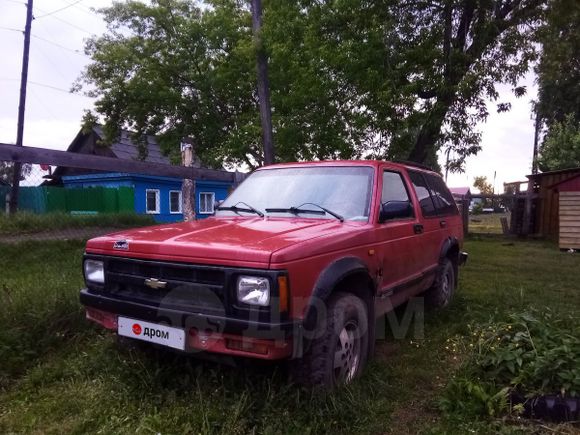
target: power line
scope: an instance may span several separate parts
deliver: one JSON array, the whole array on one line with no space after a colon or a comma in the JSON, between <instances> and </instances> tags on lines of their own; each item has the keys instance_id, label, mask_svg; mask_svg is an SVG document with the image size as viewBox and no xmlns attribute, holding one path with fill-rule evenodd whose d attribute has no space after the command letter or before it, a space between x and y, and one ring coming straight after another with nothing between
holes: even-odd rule
<instances>
[{"instance_id":1,"label":"power line","mask_svg":"<svg viewBox=\"0 0 580 435\"><path fill-rule=\"evenodd\" d=\"M28 83L33 85L50 89L66 93L70 95L77 96L85 98L93 99L93 97L89 97L85 95L74 93L69 90L55 86L43 83L28 80ZM10 78L6 78L0 77L0 81L18 81L18 79Z\"/></svg>"},{"instance_id":2,"label":"power line","mask_svg":"<svg viewBox=\"0 0 580 435\"><path fill-rule=\"evenodd\" d=\"M96 12L91 7L87 7L77 2L73 3L72 3L68 0L61 0L68 4L72 6L73 6L80 11L84 12L91 15L96 16L100 18L100 15Z\"/></svg>"},{"instance_id":3,"label":"power line","mask_svg":"<svg viewBox=\"0 0 580 435\"><path fill-rule=\"evenodd\" d=\"M77 0L73 3L70 3L63 7L44 14L39 16L36 16L35 19L38 19L52 15L59 12L67 9L79 3L84 0Z\"/></svg>"},{"instance_id":4,"label":"power line","mask_svg":"<svg viewBox=\"0 0 580 435\"><path fill-rule=\"evenodd\" d=\"M58 43L42 37L36 35L32 35L33 38L40 40L60 48L84 57L88 58L89 56L85 55L82 51L70 48L62 45Z\"/></svg>"},{"instance_id":5,"label":"power line","mask_svg":"<svg viewBox=\"0 0 580 435\"><path fill-rule=\"evenodd\" d=\"M50 16L50 17L59 21L87 34L92 36L92 33L84 29L79 26L61 18L57 16L51 15L47 15L47 12L43 10L37 8L35 9L45 14L45 15L42 16Z\"/></svg>"},{"instance_id":6,"label":"power line","mask_svg":"<svg viewBox=\"0 0 580 435\"><path fill-rule=\"evenodd\" d=\"M1 30L12 31L20 33L23 33L23 30L19 29L12 28L8 27L0 26L0 28Z\"/></svg>"}]
</instances>

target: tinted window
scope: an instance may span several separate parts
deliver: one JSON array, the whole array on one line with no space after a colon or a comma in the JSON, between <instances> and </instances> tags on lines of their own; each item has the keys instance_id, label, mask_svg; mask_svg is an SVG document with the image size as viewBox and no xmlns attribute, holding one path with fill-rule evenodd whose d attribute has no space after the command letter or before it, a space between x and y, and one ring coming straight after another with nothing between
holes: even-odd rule
<instances>
[{"instance_id":1,"label":"tinted window","mask_svg":"<svg viewBox=\"0 0 580 435\"><path fill-rule=\"evenodd\" d=\"M391 172L385 171L383 174L383 185L382 190L381 203L383 204L389 201L409 201L409 197L403 180L400 174L395 172Z\"/></svg>"},{"instance_id":2,"label":"tinted window","mask_svg":"<svg viewBox=\"0 0 580 435\"><path fill-rule=\"evenodd\" d=\"M451 214L457 214L458 210L454 199L444 182L442 178L434 175L426 174L424 176L426 179L430 188L431 194L438 214L442 215Z\"/></svg>"},{"instance_id":3,"label":"tinted window","mask_svg":"<svg viewBox=\"0 0 580 435\"><path fill-rule=\"evenodd\" d=\"M418 198L422 212L423 216L427 217L436 215L435 207L430 194L428 186L422 174L417 172L409 171L409 175Z\"/></svg>"}]
</instances>

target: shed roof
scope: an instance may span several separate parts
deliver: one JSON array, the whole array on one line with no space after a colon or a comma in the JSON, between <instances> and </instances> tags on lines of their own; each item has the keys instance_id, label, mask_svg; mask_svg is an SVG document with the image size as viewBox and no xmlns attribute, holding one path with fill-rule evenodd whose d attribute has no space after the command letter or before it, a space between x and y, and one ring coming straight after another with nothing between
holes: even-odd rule
<instances>
[{"instance_id":1,"label":"shed roof","mask_svg":"<svg viewBox=\"0 0 580 435\"><path fill-rule=\"evenodd\" d=\"M575 168L570 168L558 170L542 172L540 173L527 175L526 177L531 180L535 180L546 176L561 174L568 174L573 175L577 173L580 174L580 167L573 167Z\"/></svg>"},{"instance_id":2,"label":"shed roof","mask_svg":"<svg viewBox=\"0 0 580 435\"><path fill-rule=\"evenodd\" d=\"M453 195L458 196L467 196L471 194L470 189L469 187L450 187L449 189Z\"/></svg>"},{"instance_id":3,"label":"shed roof","mask_svg":"<svg viewBox=\"0 0 580 435\"><path fill-rule=\"evenodd\" d=\"M577 175L555 184L550 187L554 188L557 192L580 192L580 173Z\"/></svg>"}]
</instances>

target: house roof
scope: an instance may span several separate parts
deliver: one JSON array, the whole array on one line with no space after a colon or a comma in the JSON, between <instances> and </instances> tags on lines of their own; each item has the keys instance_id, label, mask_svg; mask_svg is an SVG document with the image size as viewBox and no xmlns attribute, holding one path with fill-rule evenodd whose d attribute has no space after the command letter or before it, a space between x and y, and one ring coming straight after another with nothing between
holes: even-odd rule
<instances>
[{"instance_id":1,"label":"house roof","mask_svg":"<svg viewBox=\"0 0 580 435\"><path fill-rule=\"evenodd\" d=\"M111 150L115 156L120 159L133 160L139 160L139 147L137 143L133 142L130 131L125 130L121 130L120 135L115 142L110 145ZM152 163L156 163L169 164L170 162L168 158L161 153L160 147L154 136L147 136L147 154L144 161ZM93 128L94 133L101 139L104 137L102 126L96 124ZM76 141L73 142L69 148L69 151L74 151L72 148Z\"/></svg>"},{"instance_id":2,"label":"house roof","mask_svg":"<svg viewBox=\"0 0 580 435\"><path fill-rule=\"evenodd\" d=\"M466 196L471 194L470 189L469 187L451 187L449 189L453 195L458 196Z\"/></svg>"}]
</instances>

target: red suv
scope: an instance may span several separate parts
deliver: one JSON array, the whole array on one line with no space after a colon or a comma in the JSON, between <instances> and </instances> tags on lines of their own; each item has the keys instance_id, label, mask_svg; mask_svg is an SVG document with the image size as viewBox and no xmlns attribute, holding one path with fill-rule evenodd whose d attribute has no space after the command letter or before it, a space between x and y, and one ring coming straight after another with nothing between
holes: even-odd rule
<instances>
[{"instance_id":1,"label":"red suv","mask_svg":"<svg viewBox=\"0 0 580 435\"><path fill-rule=\"evenodd\" d=\"M375 319L415 296L423 293L428 304L437 307L447 306L457 285L458 266L468 258L462 251L463 225L453 198L439 174L417 166L380 161L329 161L273 165L256 170L217 208L214 216L204 220L164 225L119 232L88 241L83 266L86 285L79 298L86 307L87 318L123 336L189 352L197 351L265 359L292 359L293 376L298 383L331 387L351 380L362 372L375 341Z\"/></svg>"}]
</instances>

